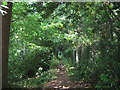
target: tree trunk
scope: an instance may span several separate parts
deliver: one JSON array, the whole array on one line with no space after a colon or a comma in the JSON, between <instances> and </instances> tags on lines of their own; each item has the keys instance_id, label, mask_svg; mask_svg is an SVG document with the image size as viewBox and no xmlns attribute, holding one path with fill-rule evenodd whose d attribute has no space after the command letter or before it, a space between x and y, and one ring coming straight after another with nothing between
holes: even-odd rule
<instances>
[{"instance_id":1,"label":"tree trunk","mask_svg":"<svg viewBox=\"0 0 120 90\"><path fill-rule=\"evenodd\" d=\"M82 47L81 50L81 60L86 63L88 63L89 59L90 51L90 46L85 46L87 47Z\"/></svg>"},{"instance_id":2,"label":"tree trunk","mask_svg":"<svg viewBox=\"0 0 120 90\"><path fill-rule=\"evenodd\" d=\"M82 47L81 50L81 60L85 59L84 58L84 47Z\"/></svg>"},{"instance_id":3,"label":"tree trunk","mask_svg":"<svg viewBox=\"0 0 120 90\"><path fill-rule=\"evenodd\" d=\"M76 47L76 64L80 63L79 62L79 47Z\"/></svg>"},{"instance_id":4,"label":"tree trunk","mask_svg":"<svg viewBox=\"0 0 120 90\"><path fill-rule=\"evenodd\" d=\"M7 13L7 14L3 16L2 17L2 88L7 88L8 86L7 73L8 75L7 71L8 73L8 54L9 40L10 26L11 19L12 9L12 4L9 2L7 6L10 8L7 10L3 9L8 12Z\"/></svg>"},{"instance_id":5,"label":"tree trunk","mask_svg":"<svg viewBox=\"0 0 120 90\"><path fill-rule=\"evenodd\" d=\"M54 54L58 60L58 50L59 52L58 47L60 46L56 45L55 48L55 53Z\"/></svg>"},{"instance_id":6,"label":"tree trunk","mask_svg":"<svg viewBox=\"0 0 120 90\"><path fill-rule=\"evenodd\" d=\"M73 52L72 55L73 53L73 58L72 62L75 63L75 50L73 48Z\"/></svg>"}]
</instances>

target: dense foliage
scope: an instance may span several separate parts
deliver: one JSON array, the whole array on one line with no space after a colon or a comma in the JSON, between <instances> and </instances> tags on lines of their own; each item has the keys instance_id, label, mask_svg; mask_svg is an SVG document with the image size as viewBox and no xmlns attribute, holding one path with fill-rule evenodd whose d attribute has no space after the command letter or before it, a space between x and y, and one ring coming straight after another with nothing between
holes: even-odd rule
<instances>
[{"instance_id":1,"label":"dense foliage","mask_svg":"<svg viewBox=\"0 0 120 90\"><path fill-rule=\"evenodd\" d=\"M45 73L50 73L50 70L54 70L60 60L59 53L62 53L62 59L68 70L71 80L84 80L88 82L92 83L93 87L98 88L104 88L115 87L115 88L119 87L120 79L120 75L119 71L120 65L120 56L119 58L120 52L120 25L119 27L120 21L120 13L119 9L120 3L96 2L84 2L86 3L78 2L50 2L26 3L21 2L19 3L14 3L12 10L12 16L11 29L9 51L9 83L15 83L31 77L39 76L41 77L38 82L43 82L47 81L50 77L52 78L51 74L46 74L49 76L42 75ZM40 79L45 78L43 81Z\"/></svg>"}]
</instances>

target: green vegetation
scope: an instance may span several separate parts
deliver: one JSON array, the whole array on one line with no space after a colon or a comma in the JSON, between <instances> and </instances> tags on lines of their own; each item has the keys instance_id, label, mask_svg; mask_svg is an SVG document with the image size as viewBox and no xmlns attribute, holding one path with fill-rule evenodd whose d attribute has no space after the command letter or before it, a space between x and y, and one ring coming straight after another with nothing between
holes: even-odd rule
<instances>
[{"instance_id":1,"label":"green vegetation","mask_svg":"<svg viewBox=\"0 0 120 90\"><path fill-rule=\"evenodd\" d=\"M56 77L55 73L57 65L62 61L68 71L68 75L70 76L71 80L75 81L84 80L92 84L92 88L116 88L120 87L120 56L119 58L120 52L120 11L119 9L120 3L110 2L109 3L105 2L46 2L42 2L30 3L20 2L18 3L14 3L12 9L12 18L10 35L9 48L9 55L8 68L9 66L8 80L11 87L22 87L33 88L44 87L45 84ZM59 52L62 54L59 57Z\"/></svg>"}]
</instances>

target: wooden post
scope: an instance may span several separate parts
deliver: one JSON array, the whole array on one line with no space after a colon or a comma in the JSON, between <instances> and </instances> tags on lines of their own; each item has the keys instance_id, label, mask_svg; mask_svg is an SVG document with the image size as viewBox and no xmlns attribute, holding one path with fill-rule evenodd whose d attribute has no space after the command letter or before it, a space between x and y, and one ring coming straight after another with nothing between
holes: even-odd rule
<instances>
[{"instance_id":1,"label":"wooden post","mask_svg":"<svg viewBox=\"0 0 120 90\"><path fill-rule=\"evenodd\" d=\"M0 58L2 58L2 14L0 14ZM0 90L2 89L2 60L0 60ZM2 3L3 2L0 2L0 6Z\"/></svg>"},{"instance_id":2,"label":"wooden post","mask_svg":"<svg viewBox=\"0 0 120 90\"><path fill-rule=\"evenodd\" d=\"M11 21L12 7L12 3L9 2L7 6L9 9L2 9L8 12L7 13L7 14L2 16L2 88L7 88L8 86L8 81L7 76L8 72L7 74L8 70L8 54L9 40L10 26Z\"/></svg>"}]
</instances>

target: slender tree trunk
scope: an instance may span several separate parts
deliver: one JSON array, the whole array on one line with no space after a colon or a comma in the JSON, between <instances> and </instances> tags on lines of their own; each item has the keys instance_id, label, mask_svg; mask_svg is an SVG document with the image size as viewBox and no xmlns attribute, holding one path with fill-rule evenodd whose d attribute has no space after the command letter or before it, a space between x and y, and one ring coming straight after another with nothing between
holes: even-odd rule
<instances>
[{"instance_id":1,"label":"slender tree trunk","mask_svg":"<svg viewBox=\"0 0 120 90\"><path fill-rule=\"evenodd\" d=\"M77 47L76 50L76 62L78 65L79 61L79 47Z\"/></svg>"},{"instance_id":2,"label":"slender tree trunk","mask_svg":"<svg viewBox=\"0 0 120 90\"><path fill-rule=\"evenodd\" d=\"M82 47L81 50L81 60L85 59L84 58L84 47Z\"/></svg>"},{"instance_id":3,"label":"slender tree trunk","mask_svg":"<svg viewBox=\"0 0 120 90\"><path fill-rule=\"evenodd\" d=\"M87 46L86 49L86 60L89 61L90 55L90 46Z\"/></svg>"},{"instance_id":4,"label":"slender tree trunk","mask_svg":"<svg viewBox=\"0 0 120 90\"><path fill-rule=\"evenodd\" d=\"M56 47L55 51L55 55L57 59L58 57L58 47Z\"/></svg>"},{"instance_id":5,"label":"slender tree trunk","mask_svg":"<svg viewBox=\"0 0 120 90\"><path fill-rule=\"evenodd\" d=\"M81 60L86 63L88 63L90 54L90 46L85 46L87 47L82 47L81 50Z\"/></svg>"},{"instance_id":6,"label":"slender tree trunk","mask_svg":"<svg viewBox=\"0 0 120 90\"><path fill-rule=\"evenodd\" d=\"M7 10L3 9L8 12L7 13L7 14L3 16L2 17L2 88L7 88L8 86L7 73L8 75L7 71L8 73L8 54L9 40L10 26L11 19L12 9L12 4L9 2L7 6L10 8Z\"/></svg>"},{"instance_id":7,"label":"slender tree trunk","mask_svg":"<svg viewBox=\"0 0 120 90\"><path fill-rule=\"evenodd\" d=\"M73 63L75 63L75 50L73 48Z\"/></svg>"}]
</instances>

